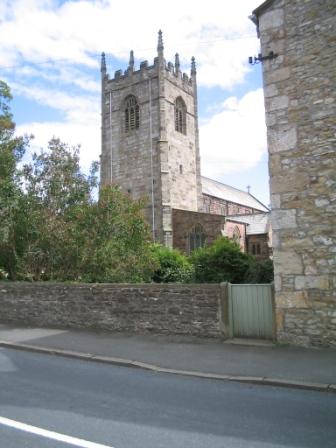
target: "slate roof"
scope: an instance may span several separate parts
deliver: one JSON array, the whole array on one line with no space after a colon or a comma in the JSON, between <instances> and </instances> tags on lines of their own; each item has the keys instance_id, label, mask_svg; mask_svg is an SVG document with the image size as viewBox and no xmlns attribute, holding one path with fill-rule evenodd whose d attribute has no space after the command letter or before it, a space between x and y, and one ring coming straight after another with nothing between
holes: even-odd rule
<instances>
[{"instance_id":1,"label":"slate roof","mask_svg":"<svg viewBox=\"0 0 336 448\"><path fill-rule=\"evenodd\" d=\"M202 190L203 194L204 194L228 201L237 204L256 209L268 213L269 209L249 193L203 176L201 178L202 186Z\"/></svg>"},{"instance_id":2,"label":"slate roof","mask_svg":"<svg viewBox=\"0 0 336 448\"><path fill-rule=\"evenodd\" d=\"M269 230L270 216L270 212L266 213L260 213L244 215L231 215L226 217L226 220L238 221L247 224L246 229L246 234L249 235L266 234Z\"/></svg>"}]
</instances>

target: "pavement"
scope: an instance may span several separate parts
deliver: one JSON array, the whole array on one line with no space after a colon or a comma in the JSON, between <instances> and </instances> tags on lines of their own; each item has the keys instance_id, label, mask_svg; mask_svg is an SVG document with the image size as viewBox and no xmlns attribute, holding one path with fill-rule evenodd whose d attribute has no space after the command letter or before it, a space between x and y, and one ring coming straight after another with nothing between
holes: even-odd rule
<instances>
[{"instance_id":1,"label":"pavement","mask_svg":"<svg viewBox=\"0 0 336 448\"><path fill-rule=\"evenodd\" d=\"M259 340L237 340L223 341L216 339L198 338L189 336L138 335L132 334L106 333L61 329L31 328L0 324L0 346L15 349L31 351L137 368L147 369L152 371L222 380L317 390L336 393L336 348L306 348L278 345Z\"/></svg>"}]
</instances>

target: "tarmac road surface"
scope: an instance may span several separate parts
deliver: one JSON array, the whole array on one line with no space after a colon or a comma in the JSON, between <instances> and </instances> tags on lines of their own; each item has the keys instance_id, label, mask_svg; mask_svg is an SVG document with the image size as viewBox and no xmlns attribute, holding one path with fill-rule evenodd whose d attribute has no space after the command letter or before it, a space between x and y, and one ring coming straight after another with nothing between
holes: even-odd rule
<instances>
[{"instance_id":1,"label":"tarmac road surface","mask_svg":"<svg viewBox=\"0 0 336 448\"><path fill-rule=\"evenodd\" d=\"M63 448L74 446L93 448L230 448L278 447L334 448L336 437L336 394L332 393L251 385L150 372L139 369L121 367L1 348L0 356L0 448Z\"/></svg>"}]
</instances>

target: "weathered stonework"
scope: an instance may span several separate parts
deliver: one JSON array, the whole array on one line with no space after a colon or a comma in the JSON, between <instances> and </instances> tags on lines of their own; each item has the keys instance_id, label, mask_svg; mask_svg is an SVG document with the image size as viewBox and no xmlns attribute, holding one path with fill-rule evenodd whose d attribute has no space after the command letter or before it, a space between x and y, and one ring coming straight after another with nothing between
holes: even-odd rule
<instances>
[{"instance_id":1,"label":"weathered stonework","mask_svg":"<svg viewBox=\"0 0 336 448\"><path fill-rule=\"evenodd\" d=\"M247 247L246 252L254 256L258 259L262 260L266 260L270 258L269 235L267 234L259 234L255 235L247 235L246 242Z\"/></svg>"},{"instance_id":2,"label":"weathered stonework","mask_svg":"<svg viewBox=\"0 0 336 448\"><path fill-rule=\"evenodd\" d=\"M227 216L240 214L244 215L250 213L260 213L260 210L255 209L252 207L243 206L243 205L235 203L208 195L203 193L202 197L203 199L203 212L219 215L223 215Z\"/></svg>"},{"instance_id":3,"label":"weathered stonework","mask_svg":"<svg viewBox=\"0 0 336 448\"><path fill-rule=\"evenodd\" d=\"M196 211L201 210L202 203L198 125L196 71L194 59L192 63L190 77L180 71L178 56L174 65L164 60L162 36L159 32L158 53L153 65L148 66L147 62L141 63L139 70L134 71L134 57L132 51L128 68L124 73L119 70L111 80L107 75L104 57L102 61L102 143L101 166L101 185L116 183L134 199L146 198L148 205L146 211L147 219L153 229L153 235L156 240L168 246L172 245L172 208ZM139 126L128 130L125 126L125 101L130 95L134 96L139 106ZM185 117L185 132L180 132L175 129L175 102L179 98L184 102L186 110Z\"/></svg>"},{"instance_id":4,"label":"weathered stonework","mask_svg":"<svg viewBox=\"0 0 336 448\"><path fill-rule=\"evenodd\" d=\"M225 216L215 215L208 213L193 212L173 209L173 243L174 247L185 253L189 253L189 243L188 241L189 235L196 224L201 226L204 232L206 245L210 245L220 236L226 236L232 239L234 236L234 232L238 229L240 237L239 242L242 251L246 252L246 224L239 222L234 222L227 220Z\"/></svg>"},{"instance_id":5,"label":"weathered stonework","mask_svg":"<svg viewBox=\"0 0 336 448\"><path fill-rule=\"evenodd\" d=\"M254 11L253 20L257 25L261 43L261 52L265 57L272 50L278 57L263 62L263 72L268 140L270 180L272 207L273 246L275 268L278 341L304 345L336 346L336 340L336 193L336 36L335 32L336 14L336 2L332 0L268 0Z\"/></svg>"},{"instance_id":6,"label":"weathered stonework","mask_svg":"<svg viewBox=\"0 0 336 448\"><path fill-rule=\"evenodd\" d=\"M124 332L141 333L148 332L162 334L187 334L206 337L224 337L221 297L222 291L221 285L178 285L174 284L160 285L83 284L11 283L0 284L0 322L45 327L91 329L115 332Z\"/></svg>"},{"instance_id":7,"label":"weathered stonework","mask_svg":"<svg viewBox=\"0 0 336 448\"><path fill-rule=\"evenodd\" d=\"M173 209L173 246L181 251L185 253L189 253L188 241L188 237L193 227L197 224L201 225L206 236L206 244L211 244L221 233L225 225L225 216L217 215L213 215L208 213L192 212L183 210Z\"/></svg>"}]
</instances>

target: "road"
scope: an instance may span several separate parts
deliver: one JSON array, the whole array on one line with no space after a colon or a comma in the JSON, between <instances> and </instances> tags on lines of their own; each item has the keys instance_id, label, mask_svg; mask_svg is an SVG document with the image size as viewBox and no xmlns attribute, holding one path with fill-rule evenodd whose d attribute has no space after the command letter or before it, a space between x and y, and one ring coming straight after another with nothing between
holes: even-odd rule
<instances>
[{"instance_id":1,"label":"road","mask_svg":"<svg viewBox=\"0 0 336 448\"><path fill-rule=\"evenodd\" d=\"M0 349L0 448L67 448L74 446L93 448L223 448L334 447L336 438L336 394L263 386L250 385L156 373L135 369L6 349Z\"/></svg>"}]
</instances>

